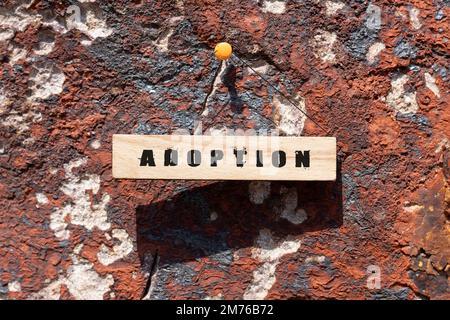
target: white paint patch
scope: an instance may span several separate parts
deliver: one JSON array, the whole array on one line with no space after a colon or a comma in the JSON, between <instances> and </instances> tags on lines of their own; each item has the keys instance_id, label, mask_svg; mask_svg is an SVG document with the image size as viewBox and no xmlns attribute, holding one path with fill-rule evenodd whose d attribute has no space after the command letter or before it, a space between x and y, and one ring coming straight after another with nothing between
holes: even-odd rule
<instances>
[{"instance_id":1,"label":"white paint patch","mask_svg":"<svg viewBox=\"0 0 450 320\"><path fill-rule=\"evenodd\" d=\"M175 4L178 9L182 11L184 11L184 0L176 0L176 4Z\"/></svg>"},{"instance_id":2,"label":"white paint patch","mask_svg":"<svg viewBox=\"0 0 450 320\"><path fill-rule=\"evenodd\" d=\"M105 294L110 291L110 287L115 283L113 277L109 274L105 277L101 277L93 268L93 264L85 260L80 260L68 268L67 272L67 276L64 280L64 283L67 287L70 293L78 300L102 300Z\"/></svg>"},{"instance_id":3,"label":"white paint patch","mask_svg":"<svg viewBox=\"0 0 450 320\"><path fill-rule=\"evenodd\" d=\"M285 13L286 9L286 3L283 1L265 0L263 4L263 6L262 10L264 13L281 14Z\"/></svg>"},{"instance_id":4,"label":"white paint patch","mask_svg":"<svg viewBox=\"0 0 450 320\"><path fill-rule=\"evenodd\" d=\"M44 205L49 203L49 201L47 197L44 193L36 193L36 200L38 204Z\"/></svg>"},{"instance_id":5,"label":"white paint patch","mask_svg":"<svg viewBox=\"0 0 450 320\"><path fill-rule=\"evenodd\" d=\"M261 204L269 197L271 188L271 183L267 181L252 181L249 185L249 198L252 203L257 204Z\"/></svg>"},{"instance_id":6,"label":"white paint patch","mask_svg":"<svg viewBox=\"0 0 450 320\"><path fill-rule=\"evenodd\" d=\"M405 92L405 85L409 79L408 75L402 75L395 78L391 80L391 90L387 96L386 99L387 104L397 112L402 114L411 113L415 113L419 108L416 99L416 92Z\"/></svg>"},{"instance_id":7,"label":"white paint patch","mask_svg":"<svg viewBox=\"0 0 450 320\"><path fill-rule=\"evenodd\" d=\"M280 191L282 195L282 204L283 206L281 215L293 214L295 211L297 207L298 203L298 195L297 190L295 187L287 188L283 186Z\"/></svg>"},{"instance_id":8,"label":"white paint patch","mask_svg":"<svg viewBox=\"0 0 450 320\"><path fill-rule=\"evenodd\" d=\"M409 213L415 213L423 209L424 207L421 205L412 204L408 204L403 207L404 211L405 211Z\"/></svg>"},{"instance_id":9,"label":"white paint patch","mask_svg":"<svg viewBox=\"0 0 450 320\"><path fill-rule=\"evenodd\" d=\"M4 88L0 88L0 112L6 111L5 110L8 105L9 105L10 101L7 97L3 89Z\"/></svg>"},{"instance_id":10,"label":"white paint patch","mask_svg":"<svg viewBox=\"0 0 450 320\"><path fill-rule=\"evenodd\" d=\"M253 272L253 281L245 291L243 299L248 300L254 299L259 300L264 299L276 281L275 272L276 274L276 268L279 263L281 258L286 255L297 252L300 247L301 242L290 237L283 241L275 241L271 234L270 230L264 229L260 231L259 236L256 241L257 247L252 249L252 256L262 262L262 264L258 269Z\"/></svg>"},{"instance_id":11,"label":"white paint patch","mask_svg":"<svg viewBox=\"0 0 450 320\"><path fill-rule=\"evenodd\" d=\"M61 292L61 285L64 283L59 279L58 279L47 286L38 292L33 294L28 298L31 300L59 300L61 295L60 290Z\"/></svg>"},{"instance_id":12,"label":"white paint patch","mask_svg":"<svg viewBox=\"0 0 450 320\"><path fill-rule=\"evenodd\" d=\"M174 33L174 29L171 29L164 33L162 37L154 41L153 44L158 48L160 52L168 52L169 49L168 48L170 38L173 34Z\"/></svg>"},{"instance_id":13,"label":"white paint patch","mask_svg":"<svg viewBox=\"0 0 450 320\"><path fill-rule=\"evenodd\" d=\"M106 21L102 19L101 15L93 10L87 9L85 23L72 20L68 25L69 29L73 28L77 29L86 35L93 40L99 38L103 38L107 37L113 33L113 29L109 28L106 23Z\"/></svg>"},{"instance_id":14,"label":"white paint patch","mask_svg":"<svg viewBox=\"0 0 450 320\"><path fill-rule=\"evenodd\" d=\"M106 266L111 264L118 260L122 259L126 256L133 251L133 243L125 229L112 229L112 238L117 239L119 243L116 245L114 245L112 249L108 248L106 245L102 244L99 251L97 255L99 262Z\"/></svg>"},{"instance_id":15,"label":"white paint patch","mask_svg":"<svg viewBox=\"0 0 450 320\"><path fill-rule=\"evenodd\" d=\"M305 210L301 209L297 209L298 203L298 195L296 187L289 188L281 187L282 201L282 205L281 212L280 216L294 224L299 224L304 222L307 218L307 214Z\"/></svg>"},{"instance_id":16,"label":"white paint patch","mask_svg":"<svg viewBox=\"0 0 450 320\"><path fill-rule=\"evenodd\" d=\"M411 25L413 29L413 30L417 30L421 28L422 25L419 19L420 10L417 8L413 7L409 9L409 16Z\"/></svg>"},{"instance_id":17,"label":"white paint patch","mask_svg":"<svg viewBox=\"0 0 450 320\"><path fill-rule=\"evenodd\" d=\"M336 14L337 12L345 7L345 5L343 2L337 1L339 2L331 1L326 1L325 3L326 11L326 15L328 16L332 16Z\"/></svg>"},{"instance_id":18,"label":"white paint patch","mask_svg":"<svg viewBox=\"0 0 450 320\"><path fill-rule=\"evenodd\" d=\"M21 4L13 11L0 13L0 29L6 31L1 31L0 39L8 40L12 37L11 32L24 31L29 25L33 24L39 27L39 25L52 28L56 32L63 34L67 32L71 29L77 29L92 40L107 37L112 34L113 30L107 26L106 21L102 18L100 9L95 9L91 7L86 7L81 9L85 16L84 22L76 21L72 15L67 18L67 28L55 20L45 21L46 19L41 14L31 14L25 11L28 5L29 4ZM43 44L41 49L37 49L36 54L43 55L50 52L53 48L53 44ZM80 43L87 46L93 42L84 40ZM96 2L94 1L81 1L84 2Z\"/></svg>"},{"instance_id":19,"label":"white paint patch","mask_svg":"<svg viewBox=\"0 0 450 320\"><path fill-rule=\"evenodd\" d=\"M326 257L322 255L320 256L315 256L307 257L305 260L306 263L317 263L321 264L321 263L325 262L326 258Z\"/></svg>"},{"instance_id":20,"label":"white paint patch","mask_svg":"<svg viewBox=\"0 0 450 320\"><path fill-rule=\"evenodd\" d=\"M68 239L69 239L70 235L70 233L67 229L68 223L66 219L70 212L70 208L65 209L67 206L62 209L58 209L52 212L50 216L50 228L54 233L57 238L61 240Z\"/></svg>"},{"instance_id":21,"label":"white paint patch","mask_svg":"<svg viewBox=\"0 0 450 320\"><path fill-rule=\"evenodd\" d=\"M33 111L24 112L24 113L13 110L1 123L2 125L15 128L19 134L29 129L29 125L32 123L38 122L42 120L42 116L41 113L37 113Z\"/></svg>"},{"instance_id":22,"label":"white paint patch","mask_svg":"<svg viewBox=\"0 0 450 320\"><path fill-rule=\"evenodd\" d=\"M28 146L32 145L35 141L36 140L32 137L29 137L27 138L22 141L22 145L27 146Z\"/></svg>"},{"instance_id":23,"label":"white paint patch","mask_svg":"<svg viewBox=\"0 0 450 320\"><path fill-rule=\"evenodd\" d=\"M424 74L425 79L426 87L432 91L434 95L438 98L440 98L440 91L436 84L436 80L435 79L431 74L427 73Z\"/></svg>"},{"instance_id":24,"label":"white paint patch","mask_svg":"<svg viewBox=\"0 0 450 320\"><path fill-rule=\"evenodd\" d=\"M304 98L298 96L292 101L296 103L297 108L293 106L290 102L284 100L284 98L278 97L273 97L273 102L275 106L276 112L275 123L277 123L279 129L288 135L300 135L303 129L306 118L305 114L306 112L306 107ZM300 112L301 109L304 113Z\"/></svg>"},{"instance_id":25,"label":"white paint patch","mask_svg":"<svg viewBox=\"0 0 450 320\"><path fill-rule=\"evenodd\" d=\"M218 216L218 213L214 211L212 213L211 211L210 217L210 221L214 221L217 220Z\"/></svg>"},{"instance_id":26,"label":"white paint patch","mask_svg":"<svg viewBox=\"0 0 450 320\"><path fill-rule=\"evenodd\" d=\"M252 68L257 72L260 74L266 74L270 67L268 63L263 60L259 60L252 63ZM250 75L255 73L253 70L247 67L247 74L249 74Z\"/></svg>"},{"instance_id":27,"label":"white paint patch","mask_svg":"<svg viewBox=\"0 0 450 320\"><path fill-rule=\"evenodd\" d=\"M272 287L276 281L275 275L277 263L263 263L260 267L253 272L253 279L251 284L246 290L243 296L243 300L263 300L267 295L269 291Z\"/></svg>"},{"instance_id":28,"label":"white paint patch","mask_svg":"<svg viewBox=\"0 0 450 320\"><path fill-rule=\"evenodd\" d=\"M336 56L332 50L335 44L337 39L337 34L322 30L319 30L317 34L313 38L312 45L314 49L314 55L318 58L320 58L323 62L328 63L334 63L336 60Z\"/></svg>"},{"instance_id":29,"label":"white paint patch","mask_svg":"<svg viewBox=\"0 0 450 320\"><path fill-rule=\"evenodd\" d=\"M99 149L101 146L101 145L100 141L96 139L97 140L93 140L90 144L91 148L95 149Z\"/></svg>"},{"instance_id":30,"label":"white paint patch","mask_svg":"<svg viewBox=\"0 0 450 320\"><path fill-rule=\"evenodd\" d=\"M40 42L39 44L39 48L33 51L35 54L40 55L47 55L53 51L55 44L54 42Z\"/></svg>"},{"instance_id":31,"label":"white paint patch","mask_svg":"<svg viewBox=\"0 0 450 320\"><path fill-rule=\"evenodd\" d=\"M20 292L21 290L21 286L20 282L16 281L14 281L9 283L8 284L8 291L11 292Z\"/></svg>"},{"instance_id":32,"label":"white paint patch","mask_svg":"<svg viewBox=\"0 0 450 320\"><path fill-rule=\"evenodd\" d=\"M27 54L27 52L25 49L11 46L7 47L10 51L9 59L9 63L12 67L13 66L19 61L26 58Z\"/></svg>"},{"instance_id":33,"label":"white paint patch","mask_svg":"<svg viewBox=\"0 0 450 320\"><path fill-rule=\"evenodd\" d=\"M61 208L56 209L51 215L51 219L50 228L54 231L57 238L62 239L68 239L70 234L66 229L68 224L65 217L70 217L70 223L83 226L87 229L91 230L96 227L104 231L110 229L110 223L107 222L107 216L106 207L110 199L109 195L105 193L99 203L92 203L88 192L92 192L93 196L98 193L100 186L100 179L99 175L89 174L83 178L75 176L71 170L86 164L87 160L86 158L76 160L72 161L68 164L64 165L66 181L60 189L62 192L72 199L72 202Z\"/></svg>"},{"instance_id":34,"label":"white paint patch","mask_svg":"<svg viewBox=\"0 0 450 320\"><path fill-rule=\"evenodd\" d=\"M22 32L32 23L39 23L42 18L40 15L30 15L23 12L23 9L26 8L27 4L22 4L17 7L14 12L7 12L3 11L0 15L0 28L5 29L14 30Z\"/></svg>"},{"instance_id":35,"label":"white paint patch","mask_svg":"<svg viewBox=\"0 0 450 320\"><path fill-rule=\"evenodd\" d=\"M168 23L169 29L162 33L162 34L157 40L153 41L153 45L157 47L158 48L160 52L169 52L169 47L168 49L170 39L173 34L175 30L174 27L185 18L183 16L179 16L177 17L173 17L169 19Z\"/></svg>"},{"instance_id":36,"label":"white paint patch","mask_svg":"<svg viewBox=\"0 0 450 320\"><path fill-rule=\"evenodd\" d=\"M294 211L283 211L281 215L281 217L285 219L294 224L300 224L307 220L308 217L306 211L303 209L298 209Z\"/></svg>"},{"instance_id":37,"label":"white paint patch","mask_svg":"<svg viewBox=\"0 0 450 320\"><path fill-rule=\"evenodd\" d=\"M33 66L34 68L30 76L29 80L31 83L30 88L32 92L31 96L27 99L31 102L35 102L41 99L45 99L53 95L57 95L61 93L63 89L63 85L66 78L63 72L51 62L45 62L47 63L37 64Z\"/></svg>"},{"instance_id":38,"label":"white paint patch","mask_svg":"<svg viewBox=\"0 0 450 320\"><path fill-rule=\"evenodd\" d=\"M93 264L86 260L78 257L82 247L82 245L78 245L74 250L73 254L71 255L73 263L67 270L67 274L65 276L61 276L55 281L50 284L37 293L31 295L29 299L42 299L55 300L60 299L60 294L61 286L65 285L68 289L71 295L78 300L102 300L105 294L110 291L110 287L115 283L111 273L102 278L94 269Z\"/></svg>"},{"instance_id":39,"label":"white paint patch","mask_svg":"<svg viewBox=\"0 0 450 320\"><path fill-rule=\"evenodd\" d=\"M380 42L375 42L370 46L366 55L366 58L369 64L372 64L376 62L377 60L378 55L385 49L385 47L384 43Z\"/></svg>"},{"instance_id":40,"label":"white paint patch","mask_svg":"<svg viewBox=\"0 0 450 320\"><path fill-rule=\"evenodd\" d=\"M442 151L446 150L450 149L450 141L446 138L445 138L440 141L435 149L434 153L444 152Z\"/></svg>"},{"instance_id":41,"label":"white paint patch","mask_svg":"<svg viewBox=\"0 0 450 320\"><path fill-rule=\"evenodd\" d=\"M5 30L0 30L0 42L8 41L9 40L13 38L15 33L14 32L12 29L3 29ZM0 21L0 25L2 24Z\"/></svg>"}]
</instances>

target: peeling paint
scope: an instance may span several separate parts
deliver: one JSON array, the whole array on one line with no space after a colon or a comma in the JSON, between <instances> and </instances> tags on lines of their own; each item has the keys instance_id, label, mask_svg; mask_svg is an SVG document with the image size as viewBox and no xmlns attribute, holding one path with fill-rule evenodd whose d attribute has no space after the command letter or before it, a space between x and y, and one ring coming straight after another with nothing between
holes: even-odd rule
<instances>
[{"instance_id":1,"label":"peeling paint","mask_svg":"<svg viewBox=\"0 0 450 320\"><path fill-rule=\"evenodd\" d=\"M67 277L64 282L72 295L79 300L102 300L104 295L109 291L114 282L113 276L109 274L105 277L101 277L93 268L93 264L86 261L86 260L81 259L68 268Z\"/></svg>"},{"instance_id":2,"label":"peeling paint","mask_svg":"<svg viewBox=\"0 0 450 320\"><path fill-rule=\"evenodd\" d=\"M415 113L419 108L416 99L416 92L406 92L404 86L409 80L408 75L401 75L392 79L391 84L391 90L387 96L386 101L388 105L399 113L403 114L410 113Z\"/></svg>"},{"instance_id":3,"label":"peeling paint","mask_svg":"<svg viewBox=\"0 0 450 320\"><path fill-rule=\"evenodd\" d=\"M274 96L273 102L275 109L275 123L277 123L279 129L288 135L300 135L303 130L304 125L306 118L305 114L306 110L305 100L301 97L297 95L292 101L296 102L297 108L283 98ZM302 110L303 112L299 111Z\"/></svg>"},{"instance_id":4,"label":"peeling paint","mask_svg":"<svg viewBox=\"0 0 450 320\"><path fill-rule=\"evenodd\" d=\"M271 183L266 181L253 181L249 183L249 198L252 203L257 204L262 204L269 196L270 195Z\"/></svg>"},{"instance_id":5,"label":"peeling paint","mask_svg":"<svg viewBox=\"0 0 450 320\"><path fill-rule=\"evenodd\" d=\"M14 36L14 31L11 29L7 29L5 30L1 30L0 33L0 42L4 42L13 38ZM0 24L1 26L1 21Z\"/></svg>"},{"instance_id":6,"label":"peeling paint","mask_svg":"<svg viewBox=\"0 0 450 320\"><path fill-rule=\"evenodd\" d=\"M285 13L286 9L286 5L285 1L269 0L264 0L263 5L262 12L267 13L277 14L281 14Z\"/></svg>"},{"instance_id":7,"label":"peeling paint","mask_svg":"<svg viewBox=\"0 0 450 320\"><path fill-rule=\"evenodd\" d=\"M21 290L21 286L20 282L16 281L14 281L9 283L8 284L8 288L9 292L20 292Z\"/></svg>"},{"instance_id":8,"label":"peeling paint","mask_svg":"<svg viewBox=\"0 0 450 320\"><path fill-rule=\"evenodd\" d=\"M61 276L56 280L35 294L31 295L29 299L42 299L55 300L60 299L60 294L61 286L65 285L73 297L78 300L103 300L105 294L109 292L111 286L115 283L112 275L108 274L104 277L100 276L94 269L94 265L85 259L78 257L82 247L82 245L75 249L71 256L73 264L70 265L65 276Z\"/></svg>"},{"instance_id":9,"label":"peeling paint","mask_svg":"<svg viewBox=\"0 0 450 320\"><path fill-rule=\"evenodd\" d=\"M440 98L440 91L437 85L436 84L436 80L431 74L427 73L424 74L426 87L432 91L434 95L438 98Z\"/></svg>"},{"instance_id":10,"label":"peeling paint","mask_svg":"<svg viewBox=\"0 0 450 320\"><path fill-rule=\"evenodd\" d=\"M76 29L80 31L86 35L92 40L99 38L104 38L109 36L113 33L113 29L109 28L106 23L106 22L101 16L99 12L91 9L86 9L85 16L85 22L80 21L70 20L68 22L68 29ZM92 41L88 41L82 44L86 45L90 45Z\"/></svg>"},{"instance_id":11,"label":"peeling paint","mask_svg":"<svg viewBox=\"0 0 450 320\"><path fill-rule=\"evenodd\" d=\"M45 63L43 64L36 64L30 76L31 87L32 93L28 100L32 102L35 102L41 99L45 99L53 95L57 95L61 93L63 89L63 85L66 78L63 72L57 67L52 63Z\"/></svg>"},{"instance_id":12,"label":"peeling paint","mask_svg":"<svg viewBox=\"0 0 450 320\"><path fill-rule=\"evenodd\" d=\"M30 24L40 22L42 16L36 16L27 14L23 12L27 5L26 4L22 4L18 6L13 12L4 12L6 11L0 12L0 27L7 30L14 30L23 32Z\"/></svg>"},{"instance_id":13,"label":"peeling paint","mask_svg":"<svg viewBox=\"0 0 450 320\"><path fill-rule=\"evenodd\" d=\"M336 56L334 52L333 53L333 48L335 44L338 36L334 33L322 30L319 30L316 34L313 39L312 45L314 49L314 55L319 58L326 63L336 63Z\"/></svg>"},{"instance_id":14,"label":"peeling paint","mask_svg":"<svg viewBox=\"0 0 450 320\"><path fill-rule=\"evenodd\" d=\"M214 221L217 220L218 216L218 213L214 211L212 213L211 211L210 217L210 221Z\"/></svg>"},{"instance_id":15,"label":"peeling paint","mask_svg":"<svg viewBox=\"0 0 450 320\"><path fill-rule=\"evenodd\" d=\"M337 12L345 7L345 5L343 2L337 1L326 1L325 3L326 11L326 15L328 16L332 16L336 14Z\"/></svg>"},{"instance_id":16,"label":"peeling paint","mask_svg":"<svg viewBox=\"0 0 450 320\"><path fill-rule=\"evenodd\" d=\"M403 208L406 212L413 213L417 212L424 208L422 205L411 204L409 205L405 205Z\"/></svg>"},{"instance_id":17,"label":"peeling paint","mask_svg":"<svg viewBox=\"0 0 450 320\"><path fill-rule=\"evenodd\" d=\"M288 236L284 241L275 241L269 229L262 229L256 241L257 247L252 250L252 256L263 264L253 272L253 278L252 282L246 290L242 299L249 300L253 299L260 300L265 298L276 281L275 272L276 274L276 268L279 263L281 258L286 255L297 252L301 244L300 240L296 240Z\"/></svg>"},{"instance_id":18,"label":"peeling paint","mask_svg":"<svg viewBox=\"0 0 450 320\"><path fill-rule=\"evenodd\" d=\"M113 246L112 249L108 248L106 245L102 244L98 253L97 252L97 257L100 262L101 263L106 266L111 264L125 257L133 251L133 242L130 238L126 230L120 229L114 229L111 231L113 239L117 239L119 243Z\"/></svg>"},{"instance_id":19,"label":"peeling paint","mask_svg":"<svg viewBox=\"0 0 450 320\"><path fill-rule=\"evenodd\" d=\"M36 201L37 201L39 205L40 204L44 205L49 203L49 201L47 197L44 193L36 193Z\"/></svg>"},{"instance_id":20,"label":"peeling paint","mask_svg":"<svg viewBox=\"0 0 450 320\"><path fill-rule=\"evenodd\" d=\"M15 128L18 133L22 133L28 130L30 124L42 121L42 114L37 112L31 111L20 113L14 110L9 113L9 114L1 123L3 126Z\"/></svg>"},{"instance_id":21,"label":"peeling paint","mask_svg":"<svg viewBox=\"0 0 450 320\"><path fill-rule=\"evenodd\" d=\"M370 46L366 55L366 58L370 65L376 62L377 60L378 55L385 49L385 45L384 44L380 42L376 42Z\"/></svg>"},{"instance_id":22,"label":"peeling paint","mask_svg":"<svg viewBox=\"0 0 450 320\"><path fill-rule=\"evenodd\" d=\"M288 210L283 210L282 214L281 212L281 217L289 221L294 224L300 224L307 220L308 217L306 211L303 209L298 209L294 211Z\"/></svg>"},{"instance_id":23,"label":"peeling paint","mask_svg":"<svg viewBox=\"0 0 450 320\"><path fill-rule=\"evenodd\" d=\"M9 46L10 55L9 58L9 63L12 67L13 66L18 62L26 58L28 52L25 49L17 47Z\"/></svg>"},{"instance_id":24,"label":"peeling paint","mask_svg":"<svg viewBox=\"0 0 450 320\"><path fill-rule=\"evenodd\" d=\"M85 175L85 178L75 176L72 172L73 169L86 164L87 160L85 157L77 160L72 161L68 164L64 165L66 180L60 189L66 195L72 199L72 203L67 204L63 208L59 208L53 211L51 215L51 220L50 227L55 233L56 237L63 239L68 239L71 233L66 229L68 225L65 218L69 217L71 224L84 226L86 229L91 230L96 227L104 231L110 229L110 224L107 217L106 207L110 199L108 194L104 193L99 203L92 203L88 193L90 190L95 196L98 192L100 187L100 177L97 175Z\"/></svg>"},{"instance_id":25,"label":"peeling paint","mask_svg":"<svg viewBox=\"0 0 450 320\"><path fill-rule=\"evenodd\" d=\"M420 29L422 25L420 22L419 18L420 10L417 8L413 7L409 9L409 14L411 26L412 26L413 30L418 30Z\"/></svg>"},{"instance_id":26,"label":"peeling paint","mask_svg":"<svg viewBox=\"0 0 450 320\"><path fill-rule=\"evenodd\" d=\"M0 88L0 112L4 112L7 106L9 105L10 101L6 95L3 89L4 88Z\"/></svg>"},{"instance_id":27,"label":"peeling paint","mask_svg":"<svg viewBox=\"0 0 450 320\"><path fill-rule=\"evenodd\" d=\"M101 146L101 144L99 140L97 139L93 140L90 144L91 148L93 148L95 150L99 149Z\"/></svg>"},{"instance_id":28,"label":"peeling paint","mask_svg":"<svg viewBox=\"0 0 450 320\"><path fill-rule=\"evenodd\" d=\"M280 213L281 218L285 219L294 224L300 224L304 222L307 218L307 212L303 209L297 209L298 203L298 195L296 187L288 188L282 187L281 190L282 198L282 202L281 215Z\"/></svg>"},{"instance_id":29,"label":"peeling paint","mask_svg":"<svg viewBox=\"0 0 450 320\"><path fill-rule=\"evenodd\" d=\"M33 52L34 52L34 54L45 56L51 53L53 50L55 46L55 37L53 33L47 30L45 31L41 31L38 35L39 40L40 40L37 47Z\"/></svg>"},{"instance_id":30,"label":"peeling paint","mask_svg":"<svg viewBox=\"0 0 450 320\"><path fill-rule=\"evenodd\" d=\"M267 62L263 60L258 60L260 61L256 61L252 62L252 68L257 72L260 74L266 74L268 71L270 67L270 66ZM254 71L252 69L248 68L247 69L247 74L250 74L248 75L254 74Z\"/></svg>"},{"instance_id":31,"label":"peeling paint","mask_svg":"<svg viewBox=\"0 0 450 320\"><path fill-rule=\"evenodd\" d=\"M169 50L169 41L171 37L175 31L174 26L175 26L184 19L183 15L178 17L174 17L170 19L169 19L168 23L169 29L164 32L163 33L157 40L153 42L153 45L157 47L161 52L168 52Z\"/></svg>"},{"instance_id":32,"label":"peeling paint","mask_svg":"<svg viewBox=\"0 0 450 320\"><path fill-rule=\"evenodd\" d=\"M305 259L305 263L316 263L320 264L325 262L326 258L325 256L321 255L319 256L312 256L308 257Z\"/></svg>"}]
</instances>

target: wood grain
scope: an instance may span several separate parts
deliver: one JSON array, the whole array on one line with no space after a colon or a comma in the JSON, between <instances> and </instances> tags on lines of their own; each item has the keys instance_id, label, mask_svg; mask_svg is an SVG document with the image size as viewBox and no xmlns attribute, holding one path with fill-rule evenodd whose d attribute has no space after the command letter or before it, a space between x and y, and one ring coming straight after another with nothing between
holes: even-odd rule
<instances>
[{"instance_id":1,"label":"wood grain","mask_svg":"<svg viewBox=\"0 0 450 320\"><path fill-rule=\"evenodd\" d=\"M113 178L144 179L229 180L311 180L328 181L336 179L336 137L290 137L268 136L212 136L190 135L127 135L115 134L113 138ZM164 166L164 154L167 149L177 150L178 156L178 162L176 166ZM147 165L141 166L141 159L144 150L152 150L154 166ZM200 163L193 161L190 165L199 164L196 166L190 166L188 157L192 155L190 150L197 150L201 152ZM299 162L295 155L298 150L304 156L309 150L310 160L309 167L305 167L305 161ZM211 150L220 150L215 153L216 158L222 150L223 158L216 161L218 166L211 166ZM241 156L245 147L247 153L243 156L245 161L241 168L237 164L236 150ZM275 165L280 165L280 155L279 151L285 152L286 158L285 165L281 167L274 166L273 157L275 157ZM257 149L262 153L261 161L263 166L258 168Z\"/></svg>"}]
</instances>

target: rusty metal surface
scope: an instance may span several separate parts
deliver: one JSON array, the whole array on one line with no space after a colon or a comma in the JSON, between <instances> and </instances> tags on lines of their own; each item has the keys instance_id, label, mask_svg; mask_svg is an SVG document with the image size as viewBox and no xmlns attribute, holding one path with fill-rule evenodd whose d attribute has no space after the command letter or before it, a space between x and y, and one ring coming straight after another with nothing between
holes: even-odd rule
<instances>
[{"instance_id":1,"label":"rusty metal surface","mask_svg":"<svg viewBox=\"0 0 450 320\"><path fill-rule=\"evenodd\" d=\"M448 1L236 1L0 1L0 299L243 299L449 299L449 153L450 5ZM286 94L339 141L339 176L336 183L302 182L218 182L114 180L111 175L111 137L113 133L164 134L179 128L194 130L199 121L204 128L278 129L289 135L325 135L322 131L237 60L222 69L212 54L215 43L225 40L232 42L236 54L247 61Z\"/></svg>"}]
</instances>

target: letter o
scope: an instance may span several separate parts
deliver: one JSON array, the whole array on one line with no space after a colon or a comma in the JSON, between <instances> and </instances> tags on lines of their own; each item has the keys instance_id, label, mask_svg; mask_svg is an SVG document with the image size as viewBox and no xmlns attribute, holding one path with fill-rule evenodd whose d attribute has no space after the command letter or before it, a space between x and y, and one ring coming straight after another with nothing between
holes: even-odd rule
<instances>
[{"instance_id":1,"label":"letter o","mask_svg":"<svg viewBox=\"0 0 450 320\"><path fill-rule=\"evenodd\" d=\"M272 163L274 167L278 167L279 168L285 166L286 162L286 154L285 152L280 150L281 151L274 151L272 154Z\"/></svg>"}]
</instances>

